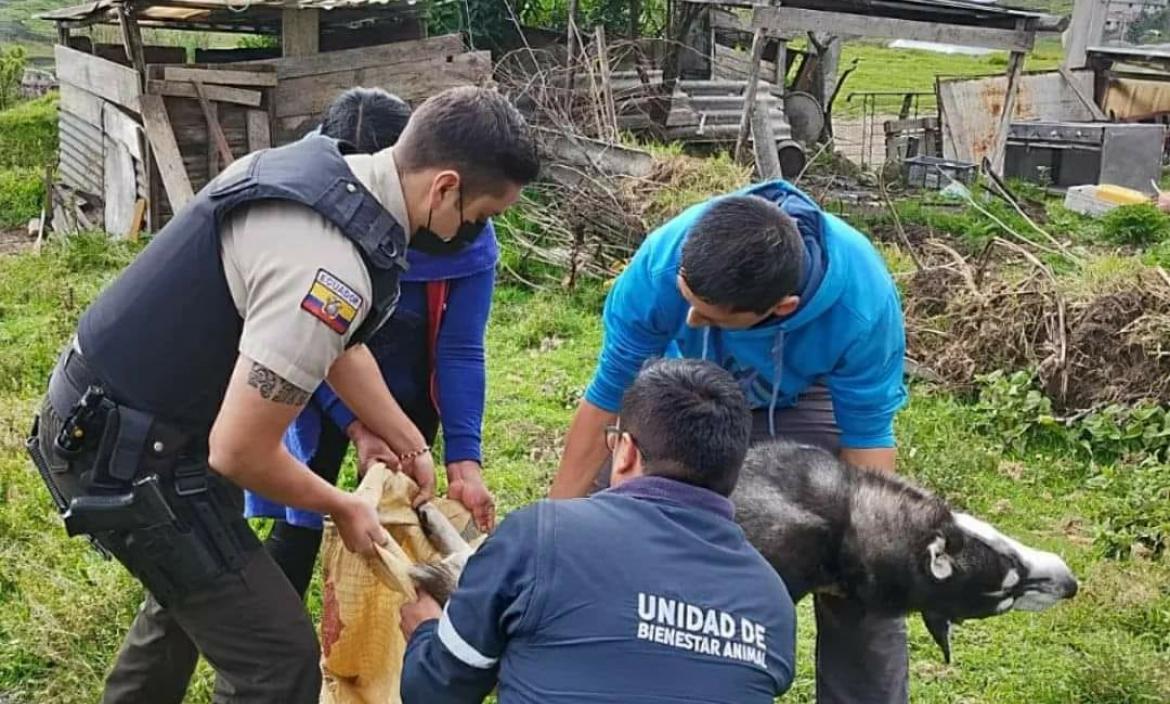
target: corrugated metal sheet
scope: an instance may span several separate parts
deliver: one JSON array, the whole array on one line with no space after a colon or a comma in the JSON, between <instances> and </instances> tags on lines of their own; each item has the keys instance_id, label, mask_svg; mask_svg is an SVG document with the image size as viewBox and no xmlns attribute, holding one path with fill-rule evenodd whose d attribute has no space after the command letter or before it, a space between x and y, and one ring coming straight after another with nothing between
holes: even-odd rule
<instances>
[{"instance_id":1,"label":"corrugated metal sheet","mask_svg":"<svg viewBox=\"0 0 1170 704\"><path fill-rule=\"evenodd\" d=\"M1150 118L1161 114L1170 113L1170 84L1162 81L1150 81L1126 78L1110 80L1105 93L1102 107L1106 114L1111 114L1122 120L1133 120Z\"/></svg>"},{"instance_id":2,"label":"corrugated metal sheet","mask_svg":"<svg viewBox=\"0 0 1170 704\"><path fill-rule=\"evenodd\" d=\"M939 80L937 87L943 129L944 157L977 164L992 151L1007 88L1007 76ZM1014 117L1019 120L1092 121L1092 115L1058 72L1021 75ZM1091 70L1073 71L1084 93L1091 95L1093 91Z\"/></svg>"},{"instance_id":3,"label":"corrugated metal sheet","mask_svg":"<svg viewBox=\"0 0 1170 704\"><path fill-rule=\"evenodd\" d=\"M100 195L104 189L104 181L102 176L104 155L102 133L100 129L81 118L61 109L59 113L59 169L62 180L66 185L91 194Z\"/></svg>"}]
</instances>

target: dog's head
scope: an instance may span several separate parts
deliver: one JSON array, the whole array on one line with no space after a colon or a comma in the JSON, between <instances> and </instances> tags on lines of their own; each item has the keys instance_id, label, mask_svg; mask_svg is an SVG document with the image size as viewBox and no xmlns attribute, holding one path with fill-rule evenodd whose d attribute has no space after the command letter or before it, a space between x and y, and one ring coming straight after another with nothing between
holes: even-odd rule
<instances>
[{"instance_id":1,"label":"dog's head","mask_svg":"<svg viewBox=\"0 0 1170 704\"><path fill-rule=\"evenodd\" d=\"M969 515L955 512L952 521L941 528L923 549L922 562L928 585L925 593L930 607L923 610L923 619L931 635L942 650L946 662L950 662L950 626L968 619L980 619L1005 613L1012 610L1041 611L1064 599L1073 597L1078 589L1078 582L1063 560L1055 554L1030 548L1003 534L988 524Z\"/></svg>"}]
</instances>

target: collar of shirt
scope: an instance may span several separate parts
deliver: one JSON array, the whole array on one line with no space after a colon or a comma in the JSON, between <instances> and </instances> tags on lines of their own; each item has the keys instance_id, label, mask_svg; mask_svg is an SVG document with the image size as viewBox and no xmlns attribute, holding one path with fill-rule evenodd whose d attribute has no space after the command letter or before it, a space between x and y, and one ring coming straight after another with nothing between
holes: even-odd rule
<instances>
[{"instance_id":1,"label":"collar of shirt","mask_svg":"<svg viewBox=\"0 0 1170 704\"><path fill-rule=\"evenodd\" d=\"M709 511L729 520L734 520L734 507L731 500L710 490L661 476L641 476L629 480L618 486L606 490L607 493L654 501L662 501Z\"/></svg>"},{"instance_id":2,"label":"collar of shirt","mask_svg":"<svg viewBox=\"0 0 1170 704\"><path fill-rule=\"evenodd\" d=\"M362 154L345 157L355 175L395 220L407 231L410 225L404 196L392 148L388 148L371 155Z\"/></svg>"}]
</instances>

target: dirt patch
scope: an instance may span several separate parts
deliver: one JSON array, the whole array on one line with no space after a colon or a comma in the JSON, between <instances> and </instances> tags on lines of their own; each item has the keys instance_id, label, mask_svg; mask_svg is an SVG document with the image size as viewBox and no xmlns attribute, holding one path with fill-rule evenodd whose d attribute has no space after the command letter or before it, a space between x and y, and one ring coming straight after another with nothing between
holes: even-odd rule
<instances>
[{"instance_id":1,"label":"dirt patch","mask_svg":"<svg viewBox=\"0 0 1170 704\"><path fill-rule=\"evenodd\" d=\"M35 245L35 239L28 236L27 229L23 229L4 230L0 230L0 256L11 254L16 254L31 250Z\"/></svg>"},{"instance_id":2,"label":"dirt patch","mask_svg":"<svg viewBox=\"0 0 1170 704\"><path fill-rule=\"evenodd\" d=\"M1033 265L1010 253L979 263L964 258L948 248L923 248L925 267L908 280L904 298L909 355L948 385L970 388L976 376L1001 369L1036 369L1046 392L1059 412L1074 412L1117 402L1124 403L1147 399L1170 404L1170 282L1153 270L1142 271L1111 291L1070 299L1058 290L1050 274L1038 266L1021 277L1019 269Z\"/></svg>"}]
</instances>

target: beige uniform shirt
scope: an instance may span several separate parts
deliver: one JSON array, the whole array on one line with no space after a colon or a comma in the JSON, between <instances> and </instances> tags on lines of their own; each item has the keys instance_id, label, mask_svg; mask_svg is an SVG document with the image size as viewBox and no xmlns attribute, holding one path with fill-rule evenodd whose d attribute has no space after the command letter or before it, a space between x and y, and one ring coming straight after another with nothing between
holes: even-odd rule
<instances>
[{"instance_id":1,"label":"beige uniform shirt","mask_svg":"<svg viewBox=\"0 0 1170 704\"><path fill-rule=\"evenodd\" d=\"M244 323L238 351L305 391L311 392L322 382L330 368L371 309L372 283L358 250L338 228L310 208L285 201L267 201L244 206L230 214L221 230L223 265L231 296ZM355 176L406 229L407 225L405 202L390 149L374 155L353 155L345 158ZM245 167L251 155L233 163L223 174Z\"/></svg>"}]
</instances>

